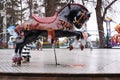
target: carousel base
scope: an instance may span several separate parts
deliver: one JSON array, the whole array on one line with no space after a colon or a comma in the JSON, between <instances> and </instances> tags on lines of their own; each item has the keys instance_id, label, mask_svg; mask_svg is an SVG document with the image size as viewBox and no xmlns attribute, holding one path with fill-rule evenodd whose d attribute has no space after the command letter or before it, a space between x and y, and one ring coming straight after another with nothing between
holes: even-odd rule
<instances>
[{"instance_id":1,"label":"carousel base","mask_svg":"<svg viewBox=\"0 0 120 80\"><path fill-rule=\"evenodd\" d=\"M30 62L26 63L22 63L21 66L12 67L12 57L11 53L13 52L13 49L1 49L0 52L1 56L0 57L0 80L40 80L120 80L120 63L119 65L120 60L119 57L120 59L119 49L93 49L92 51L89 49L85 49L82 51L79 49L74 49L71 51L68 50L70 49L56 49L57 61L57 65L55 64L54 51L53 49L43 49L42 51L36 50L31 50L31 55Z\"/></svg>"}]
</instances>

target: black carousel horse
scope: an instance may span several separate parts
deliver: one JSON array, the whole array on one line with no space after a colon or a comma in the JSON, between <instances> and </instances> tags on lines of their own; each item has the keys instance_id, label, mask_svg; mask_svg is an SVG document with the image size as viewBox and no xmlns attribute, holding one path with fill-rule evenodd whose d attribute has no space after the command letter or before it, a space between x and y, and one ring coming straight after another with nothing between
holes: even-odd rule
<instances>
[{"instance_id":1,"label":"black carousel horse","mask_svg":"<svg viewBox=\"0 0 120 80\"><path fill-rule=\"evenodd\" d=\"M83 6L79 4L67 4L67 5L55 13L55 15L51 17L46 17L42 18L35 15L32 15L32 19L23 23L23 24L16 26L15 30L19 36L20 35L23 33L24 37L20 39L16 42L15 54L13 58L13 63L17 63L17 65L21 65L21 60L22 60L21 56L21 52L24 46L25 45L34 41L40 38L38 37L40 36L44 36L48 37L48 41L52 43L54 43L54 40L57 38L64 37L77 36L77 39L82 38L82 35L79 31L79 33L75 31L74 32L74 27L78 28L79 30L85 22L89 19L90 15L89 11ZM57 60L56 63L57 65ZM55 52L55 49L54 50Z\"/></svg>"}]
</instances>

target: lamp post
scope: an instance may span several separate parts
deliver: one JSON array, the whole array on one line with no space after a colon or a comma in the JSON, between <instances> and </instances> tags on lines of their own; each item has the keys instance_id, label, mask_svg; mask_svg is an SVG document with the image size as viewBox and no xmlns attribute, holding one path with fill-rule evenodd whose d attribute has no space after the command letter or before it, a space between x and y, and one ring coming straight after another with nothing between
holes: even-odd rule
<instances>
[{"instance_id":1,"label":"lamp post","mask_svg":"<svg viewBox=\"0 0 120 80\"><path fill-rule=\"evenodd\" d=\"M106 17L104 21L106 22L106 33L107 31L106 40L106 46L107 48L111 48L111 41L110 43L109 39L111 35L110 21L111 23L112 19L108 17Z\"/></svg>"}]
</instances>

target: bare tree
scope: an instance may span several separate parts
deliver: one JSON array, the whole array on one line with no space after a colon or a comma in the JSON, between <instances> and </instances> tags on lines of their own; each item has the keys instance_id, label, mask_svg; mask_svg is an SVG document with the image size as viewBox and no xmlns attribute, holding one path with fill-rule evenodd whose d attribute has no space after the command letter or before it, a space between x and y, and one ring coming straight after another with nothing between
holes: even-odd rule
<instances>
[{"instance_id":1,"label":"bare tree","mask_svg":"<svg viewBox=\"0 0 120 80\"><path fill-rule=\"evenodd\" d=\"M45 16L50 16L54 15L54 14L56 10L57 6L56 4L57 0L45 0L44 4L45 2L44 6L45 4Z\"/></svg>"},{"instance_id":2,"label":"bare tree","mask_svg":"<svg viewBox=\"0 0 120 80\"><path fill-rule=\"evenodd\" d=\"M3 21L3 17L1 12L0 13L0 24L1 22L0 27L0 33L1 33L3 28L3 23L2 25ZM1 0L0 3L0 11L4 10L3 9L4 5L3 4L3 0ZM1 38L1 35L0 36Z\"/></svg>"},{"instance_id":3,"label":"bare tree","mask_svg":"<svg viewBox=\"0 0 120 80\"><path fill-rule=\"evenodd\" d=\"M105 46L105 37L103 32L104 32L103 22L105 19L106 14L108 9L117 1L119 0L114 0L110 2L108 0L109 4L107 6L102 9L102 4L105 3L101 0L97 0L97 4L95 9L96 11L97 25L98 23L97 27L98 25L99 34L100 44L100 48L104 48ZM103 11L103 12L102 13L102 11Z\"/></svg>"},{"instance_id":4,"label":"bare tree","mask_svg":"<svg viewBox=\"0 0 120 80\"><path fill-rule=\"evenodd\" d=\"M82 2L85 6L85 2L92 2L93 3L95 7L96 17L98 30L99 36L99 40L100 42L99 47L102 48L106 47L105 38L104 30L103 23L106 17L106 15L109 9L111 9L111 7L114 3L118 1L119 0L82 0Z\"/></svg>"},{"instance_id":5,"label":"bare tree","mask_svg":"<svg viewBox=\"0 0 120 80\"><path fill-rule=\"evenodd\" d=\"M32 15L32 11L33 3L32 5L33 1L34 0L27 0L28 5L30 13L30 17Z\"/></svg>"}]
</instances>

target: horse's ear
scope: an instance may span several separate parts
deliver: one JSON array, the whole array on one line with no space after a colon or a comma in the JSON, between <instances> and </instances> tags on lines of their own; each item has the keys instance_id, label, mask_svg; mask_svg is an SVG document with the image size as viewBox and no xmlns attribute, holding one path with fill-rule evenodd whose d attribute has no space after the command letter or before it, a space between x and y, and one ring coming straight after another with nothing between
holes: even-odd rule
<instances>
[{"instance_id":1,"label":"horse's ear","mask_svg":"<svg viewBox=\"0 0 120 80\"><path fill-rule=\"evenodd\" d=\"M88 12L88 16L91 17L89 16L93 13L92 12Z\"/></svg>"}]
</instances>

